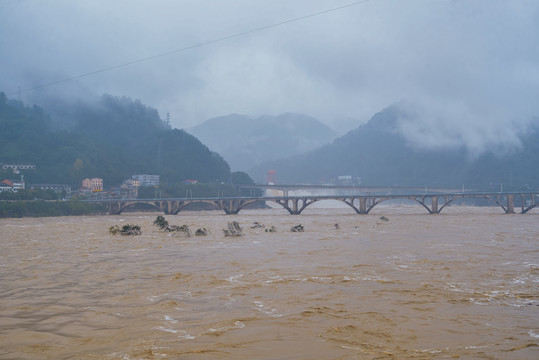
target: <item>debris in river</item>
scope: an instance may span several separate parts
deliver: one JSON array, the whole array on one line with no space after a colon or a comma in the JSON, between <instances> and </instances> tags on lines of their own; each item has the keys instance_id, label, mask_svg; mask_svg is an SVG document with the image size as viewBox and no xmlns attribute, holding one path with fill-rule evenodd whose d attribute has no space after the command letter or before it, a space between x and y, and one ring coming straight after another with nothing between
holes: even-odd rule
<instances>
[{"instance_id":1,"label":"debris in river","mask_svg":"<svg viewBox=\"0 0 539 360\"><path fill-rule=\"evenodd\" d=\"M242 234L242 229L239 224L238 222L234 221L233 222L229 222L227 225L227 229L223 229L224 235L227 236L241 236Z\"/></svg>"},{"instance_id":2,"label":"debris in river","mask_svg":"<svg viewBox=\"0 0 539 360\"><path fill-rule=\"evenodd\" d=\"M209 232L209 230L205 228L200 228L196 230L195 235L196 236L204 236L208 234Z\"/></svg>"},{"instance_id":3,"label":"debris in river","mask_svg":"<svg viewBox=\"0 0 539 360\"><path fill-rule=\"evenodd\" d=\"M173 225L169 227L167 231L173 231L175 236L176 235L177 235L185 237L189 237L191 236L191 232L188 226L189 225L183 225L179 226Z\"/></svg>"},{"instance_id":4,"label":"debris in river","mask_svg":"<svg viewBox=\"0 0 539 360\"><path fill-rule=\"evenodd\" d=\"M254 221L253 226L251 226L252 229L257 228L265 228L265 225L263 223L255 222Z\"/></svg>"},{"instance_id":5,"label":"debris in river","mask_svg":"<svg viewBox=\"0 0 539 360\"><path fill-rule=\"evenodd\" d=\"M297 225L292 227L291 230L293 232L304 232L304 228L303 225L299 224Z\"/></svg>"},{"instance_id":6,"label":"debris in river","mask_svg":"<svg viewBox=\"0 0 539 360\"><path fill-rule=\"evenodd\" d=\"M178 235L186 237L190 237L191 235L190 229L189 229L188 225L183 225L179 226L175 225L169 225L168 221L161 215L159 215L153 223L155 225L159 227L161 231L169 232L173 232Z\"/></svg>"},{"instance_id":7,"label":"debris in river","mask_svg":"<svg viewBox=\"0 0 539 360\"><path fill-rule=\"evenodd\" d=\"M114 235L118 234L118 233L122 235L139 235L142 233L139 225L135 225L125 224L127 225L123 225L121 229L116 225L109 227L109 232Z\"/></svg>"},{"instance_id":8,"label":"debris in river","mask_svg":"<svg viewBox=\"0 0 539 360\"><path fill-rule=\"evenodd\" d=\"M153 223L153 225L155 225L159 227L162 231L174 231L170 229L168 221L161 215L159 215Z\"/></svg>"}]
</instances>

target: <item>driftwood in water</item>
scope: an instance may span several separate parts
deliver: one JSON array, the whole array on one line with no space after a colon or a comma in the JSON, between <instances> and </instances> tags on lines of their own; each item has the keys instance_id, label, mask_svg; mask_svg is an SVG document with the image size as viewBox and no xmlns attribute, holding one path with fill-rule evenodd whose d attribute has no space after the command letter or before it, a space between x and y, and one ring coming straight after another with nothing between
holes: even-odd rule
<instances>
[{"instance_id":1,"label":"driftwood in water","mask_svg":"<svg viewBox=\"0 0 539 360\"><path fill-rule=\"evenodd\" d=\"M174 232L174 235L177 235L185 237L189 237L191 236L191 232L188 226L189 225L182 225L180 226L174 225L170 226L169 226L166 231Z\"/></svg>"},{"instance_id":2,"label":"driftwood in water","mask_svg":"<svg viewBox=\"0 0 539 360\"><path fill-rule=\"evenodd\" d=\"M255 221L251 227L252 229L257 228L265 228L265 225L262 223L256 222Z\"/></svg>"},{"instance_id":3,"label":"driftwood in water","mask_svg":"<svg viewBox=\"0 0 539 360\"><path fill-rule=\"evenodd\" d=\"M159 215L153 223L153 225L158 226L161 230L165 230L168 226L169 224L167 220L161 215Z\"/></svg>"},{"instance_id":4,"label":"driftwood in water","mask_svg":"<svg viewBox=\"0 0 539 360\"><path fill-rule=\"evenodd\" d=\"M205 228L200 228L196 230L195 235L196 236L204 236L208 234L209 232L209 230Z\"/></svg>"},{"instance_id":5,"label":"driftwood in water","mask_svg":"<svg viewBox=\"0 0 539 360\"><path fill-rule=\"evenodd\" d=\"M169 232L173 232L178 235L186 237L190 237L191 233L189 227L186 225L179 226L175 225L169 225L168 221L161 215L159 215L153 223L154 225L159 227L161 231Z\"/></svg>"},{"instance_id":6,"label":"driftwood in water","mask_svg":"<svg viewBox=\"0 0 539 360\"><path fill-rule=\"evenodd\" d=\"M241 236L242 234L242 229L239 224L238 222L234 221L233 222L229 222L227 225L227 229L223 229L224 235L227 236Z\"/></svg>"},{"instance_id":7,"label":"driftwood in water","mask_svg":"<svg viewBox=\"0 0 539 360\"><path fill-rule=\"evenodd\" d=\"M109 232L114 235L118 234L118 233L122 235L139 235L142 233L139 225L133 225L127 224L121 227L121 229L116 225L112 226L109 228Z\"/></svg>"}]
</instances>

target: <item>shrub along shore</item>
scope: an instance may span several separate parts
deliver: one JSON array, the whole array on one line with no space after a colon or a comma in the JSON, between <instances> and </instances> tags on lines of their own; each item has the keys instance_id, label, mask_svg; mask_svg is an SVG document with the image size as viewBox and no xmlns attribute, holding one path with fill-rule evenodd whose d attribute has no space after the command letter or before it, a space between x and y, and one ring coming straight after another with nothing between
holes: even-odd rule
<instances>
[{"instance_id":1,"label":"shrub along shore","mask_svg":"<svg viewBox=\"0 0 539 360\"><path fill-rule=\"evenodd\" d=\"M106 213L106 209L101 205L85 203L76 200L64 201L49 201L37 200L33 201L25 200L16 200L14 201L0 201L0 218L40 217L55 216L84 215L89 215Z\"/></svg>"}]
</instances>

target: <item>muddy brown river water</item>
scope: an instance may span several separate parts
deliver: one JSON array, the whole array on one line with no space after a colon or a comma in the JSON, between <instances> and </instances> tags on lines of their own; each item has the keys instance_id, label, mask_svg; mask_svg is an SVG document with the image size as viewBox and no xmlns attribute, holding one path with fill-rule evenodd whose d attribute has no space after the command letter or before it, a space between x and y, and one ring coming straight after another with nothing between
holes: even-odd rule
<instances>
[{"instance_id":1,"label":"muddy brown river water","mask_svg":"<svg viewBox=\"0 0 539 360\"><path fill-rule=\"evenodd\" d=\"M0 219L0 359L452 359L539 359L539 211L506 216L500 208L450 207L440 215L427 215L417 206L381 206L371 215L357 215L344 208L312 208L297 216L289 216L283 209L251 210L229 217L217 211L187 212L165 217L172 224L208 228L210 235L186 238L164 233L151 224L159 213L135 213L112 216ZM139 224L144 232L139 236L113 236L107 232L110 225ZM243 237L225 237L222 230L233 219L243 227ZM276 227L277 233L266 232L264 228L251 228L254 222ZM290 232L291 226L303 224L305 232Z\"/></svg>"}]
</instances>

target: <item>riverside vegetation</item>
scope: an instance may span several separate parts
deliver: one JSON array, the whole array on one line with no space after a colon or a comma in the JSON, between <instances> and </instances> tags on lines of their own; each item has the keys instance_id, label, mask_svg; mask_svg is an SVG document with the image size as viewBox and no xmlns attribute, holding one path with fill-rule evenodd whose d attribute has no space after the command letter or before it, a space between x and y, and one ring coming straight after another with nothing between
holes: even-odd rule
<instances>
[{"instance_id":1,"label":"riverside vegetation","mask_svg":"<svg viewBox=\"0 0 539 360\"><path fill-rule=\"evenodd\" d=\"M81 179L97 177L104 179L105 186L116 185L138 173L159 174L161 179L159 194L164 197L203 196L227 196L250 195L239 190L232 184L249 184L254 183L247 174L239 172L232 173L228 164L219 154L211 151L195 137L182 130L172 128L168 122L161 119L157 110L125 97L107 95L75 101L52 99L42 106L28 106L19 101L8 99L4 93L0 93L0 163L33 163L37 168L21 171L27 184L70 184L73 189L80 187ZM37 191L0 194L0 200L13 200L0 202L0 217L47 216L97 214L104 210L100 207L75 201L43 202L30 202L30 200L53 200L65 198L65 194L46 193ZM139 197L153 198L156 193L154 187L141 187ZM0 180L20 178L19 174L0 169ZM185 180L197 180L199 184L185 184Z\"/></svg>"}]
</instances>

